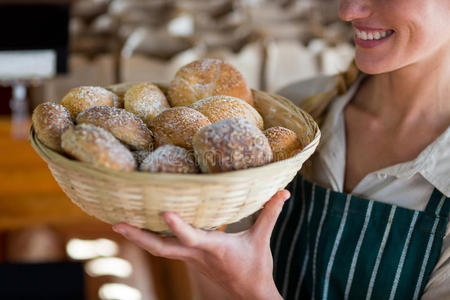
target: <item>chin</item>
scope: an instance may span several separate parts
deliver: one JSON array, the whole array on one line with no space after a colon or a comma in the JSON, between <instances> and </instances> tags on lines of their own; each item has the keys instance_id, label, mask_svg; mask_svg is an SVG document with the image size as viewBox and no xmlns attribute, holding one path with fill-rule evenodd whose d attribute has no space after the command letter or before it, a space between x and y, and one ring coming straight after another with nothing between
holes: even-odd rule
<instances>
[{"instance_id":1,"label":"chin","mask_svg":"<svg viewBox=\"0 0 450 300\"><path fill-rule=\"evenodd\" d=\"M355 56L355 62L358 68L358 69L367 74L371 74L372 75L384 73L391 71L391 68L388 67L383 63L377 60L369 59L362 57L357 54Z\"/></svg>"},{"instance_id":2,"label":"chin","mask_svg":"<svg viewBox=\"0 0 450 300\"><path fill-rule=\"evenodd\" d=\"M355 58L355 62L359 70L367 74L371 74L372 75L385 73L393 71L402 68L402 65L395 61L392 56L380 55L375 55L375 53L364 53L364 51L360 51L356 48Z\"/></svg>"}]
</instances>

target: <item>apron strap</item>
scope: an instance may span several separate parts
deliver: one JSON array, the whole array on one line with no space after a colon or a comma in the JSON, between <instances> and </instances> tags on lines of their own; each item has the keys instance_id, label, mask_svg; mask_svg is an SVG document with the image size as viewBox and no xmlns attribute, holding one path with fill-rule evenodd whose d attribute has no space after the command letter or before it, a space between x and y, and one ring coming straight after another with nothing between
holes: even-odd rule
<instances>
[{"instance_id":1,"label":"apron strap","mask_svg":"<svg viewBox=\"0 0 450 300\"><path fill-rule=\"evenodd\" d=\"M446 218L448 218L450 210L450 198L447 197L443 194L439 190L435 188L431 196L425 209L425 213L426 212L433 215L440 216Z\"/></svg>"}]
</instances>

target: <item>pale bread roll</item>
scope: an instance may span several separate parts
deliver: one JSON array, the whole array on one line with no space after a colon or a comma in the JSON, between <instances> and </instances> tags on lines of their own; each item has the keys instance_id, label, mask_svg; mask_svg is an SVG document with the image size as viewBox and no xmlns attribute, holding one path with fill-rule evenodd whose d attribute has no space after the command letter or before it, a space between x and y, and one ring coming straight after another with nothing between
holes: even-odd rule
<instances>
[{"instance_id":1,"label":"pale bread roll","mask_svg":"<svg viewBox=\"0 0 450 300\"><path fill-rule=\"evenodd\" d=\"M81 112L90 107L97 106L114 106L118 100L118 96L102 87L94 86L83 86L81 87L73 88L64 96L60 103L62 105L68 109L71 114L73 119L76 119L77 115Z\"/></svg>"},{"instance_id":2,"label":"pale bread roll","mask_svg":"<svg viewBox=\"0 0 450 300\"><path fill-rule=\"evenodd\" d=\"M62 136L62 147L65 152L72 157L80 161L118 171L124 171L128 172L136 170L136 163L130 151L123 145L110 133L102 128L86 124L80 124L65 131Z\"/></svg>"},{"instance_id":3,"label":"pale bread roll","mask_svg":"<svg viewBox=\"0 0 450 300\"><path fill-rule=\"evenodd\" d=\"M48 147L58 152L62 152L61 143L61 136L64 131L74 126L70 113L64 106L50 102L46 102L38 105L33 112L32 117L32 122L34 130L39 140Z\"/></svg>"},{"instance_id":4,"label":"pale bread roll","mask_svg":"<svg viewBox=\"0 0 450 300\"><path fill-rule=\"evenodd\" d=\"M198 167L195 162L194 156L192 151L193 150L189 151L184 148L172 145L164 145L151 152L144 160L139 167L141 171L157 173L157 172L168 173L199 173L200 171Z\"/></svg>"},{"instance_id":5,"label":"pale bread roll","mask_svg":"<svg viewBox=\"0 0 450 300\"><path fill-rule=\"evenodd\" d=\"M202 128L210 124L210 122L208 118L199 112L189 107L176 107L167 109L154 118L150 123L150 128L154 136L155 144L156 147L166 144L170 144L182 147L188 149L192 149L192 139L196 132Z\"/></svg>"},{"instance_id":6,"label":"pale bread roll","mask_svg":"<svg viewBox=\"0 0 450 300\"><path fill-rule=\"evenodd\" d=\"M100 127L110 132L118 139L129 146L132 150L149 150L153 149L153 138L151 132L143 122L143 121L133 114L123 109L106 106L95 106L87 109L79 114L76 120L77 124L89 124Z\"/></svg>"},{"instance_id":7,"label":"pale bread roll","mask_svg":"<svg viewBox=\"0 0 450 300\"><path fill-rule=\"evenodd\" d=\"M168 90L168 100L172 106L187 106L199 100L210 96L221 95L226 95L236 97L241 99L253 106L253 98L252 93L243 76L235 67L221 60L207 58L192 62L179 69L171 83Z\"/></svg>"},{"instance_id":8,"label":"pale bread roll","mask_svg":"<svg viewBox=\"0 0 450 300\"><path fill-rule=\"evenodd\" d=\"M148 126L150 121L160 113L164 110L170 107L170 106L164 94L157 86L152 83L148 82L141 83L135 84L128 88L124 96L124 108L128 111L134 114L144 121L144 123Z\"/></svg>"},{"instance_id":9,"label":"pale bread roll","mask_svg":"<svg viewBox=\"0 0 450 300\"><path fill-rule=\"evenodd\" d=\"M268 140L270 144L273 154L273 161L278 161L289 158L301 151L304 147L295 132L289 129L279 126L275 126L277 127L272 127L265 130L264 133Z\"/></svg>"},{"instance_id":10,"label":"pale bread roll","mask_svg":"<svg viewBox=\"0 0 450 300\"><path fill-rule=\"evenodd\" d=\"M216 173L249 168L261 166L272 162L272 151L267 139L261 130L253 124L246 120L237 118L232 118L217 122L205 127L198 131L193 140L194 151L196 159L203 173Z\"/></svg>"},{"instance_id":11,"label":"pale bread roll","mask_svg":"<svg viewBox=\"0 0 450 300\"><path fill-rule=\"evenodd\" d=\"M253 107L246 102L238 98L229 96L220 95L218 96L213 96L202 99L192 104L190 107L200 112L208 118L213 123L230 118L243 118L255 124L259 129L263 130L264 128L263 118Z\"/></svg>"}]
</instances>

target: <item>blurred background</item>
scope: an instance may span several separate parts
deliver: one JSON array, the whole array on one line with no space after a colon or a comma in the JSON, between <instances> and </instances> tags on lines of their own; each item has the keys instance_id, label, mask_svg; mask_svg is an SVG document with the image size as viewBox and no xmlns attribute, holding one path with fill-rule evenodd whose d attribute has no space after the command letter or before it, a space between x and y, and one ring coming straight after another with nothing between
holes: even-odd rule
<instances>
[{"instance_id":1,"label":"blurred background","mask_svg":"<svg viewBox=\"0 0 450 300\"><path fill-rule=\"evenodd\" d=\"M180 67L196 59L208 57L220 58L229 62L240 70L252 88L274 92L288 84L323 74L333 74L345 70L353 58L352 29L337 17L338 0L33 0L0 0L0 299L200 299L200 290L209 288L196 284L191 271L182 263L153 257L114 234L109 226L88 216L73 205L57 185L43 161L34 152L27 141L30 113L35 106L44 101L58 102L69 89L83 85L107 85L120 82L154 81L160 83L168 83Z\"/></svg>"}]
</instances>

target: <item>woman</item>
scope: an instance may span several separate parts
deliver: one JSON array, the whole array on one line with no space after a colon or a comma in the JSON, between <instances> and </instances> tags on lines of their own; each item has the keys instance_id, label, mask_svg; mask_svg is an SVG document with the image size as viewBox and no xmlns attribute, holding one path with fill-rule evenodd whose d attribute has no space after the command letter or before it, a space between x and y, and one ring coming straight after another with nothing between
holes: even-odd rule
<instances>
[{"instance_id":1,"label":"woman","mask_svg":"<svg viewBox=\"0 0 450 300\"><path fill-rule=\"evenodd\" d=\"M355 61L359 69L368 75L360 75L346 93L334 99L327 107L321 128L323 137L317 152L312 159L312 168L306 178L298 176L289 187L293 197L286 205L272 236L272 253L269 245L273 228L284 202L290 196L287 191L278 192L266 205L254 226L247 231L235 234L197 230L184 223L176 214L168 212L162 215L177 238L162 238L124 224L115 225L114 229L155 255L184 260L221 286L234 299L363 299L450 299L450 238L448 220L450 203L450 0L341 0L339 12L341 18L352 23L355 31L356 56ZM300 95L302 89L300 84L297 88Z\"/></svg>"}]
</instances>

